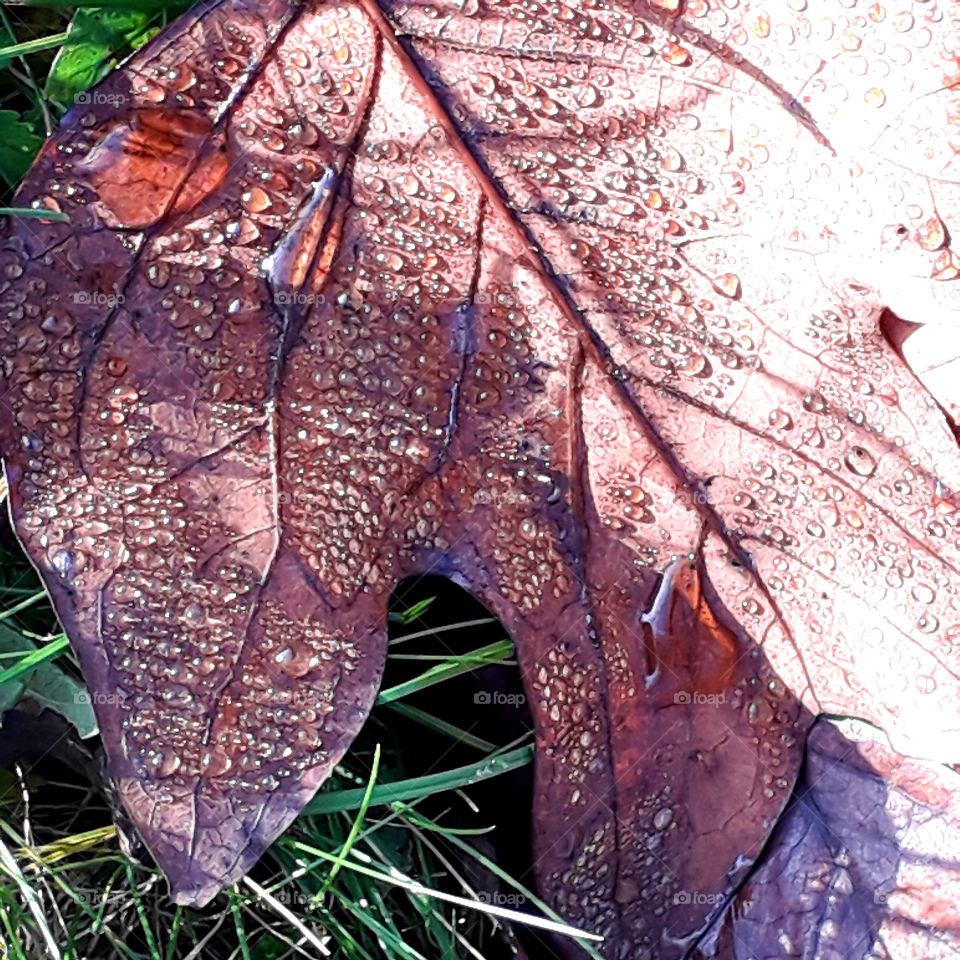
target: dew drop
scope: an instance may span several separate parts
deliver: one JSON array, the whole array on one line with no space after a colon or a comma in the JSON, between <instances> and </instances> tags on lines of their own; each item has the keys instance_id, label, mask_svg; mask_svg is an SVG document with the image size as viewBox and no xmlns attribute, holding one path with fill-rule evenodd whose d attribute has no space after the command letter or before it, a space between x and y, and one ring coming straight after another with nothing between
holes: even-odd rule
<instances>
[{"instance_id":1,"label":"dew drop","mask_svg":"<svg viewBox=\"0 0 960 960\"><path fill-rule=\"evenodd\" d=\"M716 290L723 295L731 299L738 299L741 293L741 283L739 277L733 273L726 273L716 278L714 285Z\"/></svg>"},{"instance_id":2,"label":"dew drop","mask_svg":"<svg viewBox=\"0 0 960 960\"><path fill-rule=\"evenodd\" d=\"M849 470L859 476L864 477L872 476L876 469L877 464L874 458L866 449L858 445L852 447L847 453L844 459L845 464Z\"/></svg>"},{"instance_id":3,"label":"dew drop","mask_svg":"<svg viewBox=\"0 0 960 960\"><path fill-rule=\"evenodd\" d=\"M673 66L688 66L692 61L691 52L685 47L676 43L668 43L662 51L661 55L664 61Z\"/></svg>"},{"instance_id":4,"label":"dew drop","mask_svg":"<svg viewBox=\"0 0 960 960\"><path fill-rule=\"evenodd\" d=\"M930 586L924 583L917 583L911 590L912 597L918 602L924 604L930 604L935 598L935 592Z\"/></svg>"},{"instance_id":5,"label":"dew drop","mask_svg":"<svg viewBox=\"0 0 960 960\"><path fill-rule=\"evenodd\" d=\"M672 810L669 808L662 808L655 814L653 822L655 829L659 830L663 830L672 822L673 818Z\"/></svg>"},{"instance_id":6,"label":"dew drop","mask_svg":"<svg viewBox=\"0 0 960 960\"><path fill-rule=\"evenodd\" d=\"M263 212L270 207L272 202L266 192L262 188L254 187L243 193L241 200L246 210L255 213Z\"/></svg>"},{"instance_id":7,"label":"dew drop","mask_svg":"<svg viewBox=\"0 0 960 960\"><path fill-rule=\"evenodd\" d=\"M935 215L919 227L918 234L918 243L925 251L934 252L942 248L946 242L947 238L945 226L939 217Z\"/></svg>"},{"instance_id":8,"label":"dew drop","mask_svg":"<svg viewBox=\"0 0 960 960\"><path fill-rule=\"evenodd\" d=\"M788 430L792 428L793 424L793 420L789 413L780 408L776 408L769 413L768 418L768 422L773 429L780 430Z\"/></svg>"}]
</instances>

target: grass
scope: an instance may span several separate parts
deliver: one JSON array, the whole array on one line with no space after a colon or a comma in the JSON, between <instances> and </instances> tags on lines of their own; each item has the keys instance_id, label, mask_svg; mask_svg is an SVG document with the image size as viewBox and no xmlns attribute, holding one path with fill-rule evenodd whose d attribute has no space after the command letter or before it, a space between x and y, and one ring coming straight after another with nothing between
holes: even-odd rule
<instances>
[{"instance_id":1,"label":"grass","mask_svg":"<svg viewBox=\"0 0 960 960\"><path fill-rule=\"evenodd\" d=\"M97 739L80 741L72 727L36 728L40 749L0 768L0 957L30 960L40 957L72 959L191 960L195 957L258 960L335 955L360 960L432 960L450 957L493 959L511 955L516 904L531 916L529 924L557 928L562 922L498 861L495 830L513 829L530 808L525 795L533 755L530 732L521 724L478 723L462 705L493 670L517 684L513 648L497 621L478 610L468 618L451 616L465 601L452 587L414 585L399 595L390 619L391 642L387 679L371 718L335 774L302 815L243 881L201 912L173 906L160 873L134 855L136 844L115 828L115 809L91 775ZM188 4L161 0L75 4L38 0L29 6L0 9L0 174L7 203L39 146L75 99ZM0 624L21 643L0 654L0 692L27 683L52 665L71 682L81 679L77 663L32 568L3 520L0 524ZM9 722L0 737L7 754L18 745ZM0 207L0 216L39 216L40 211ZM522 793L508 804L500 803L503 782Z\"/></svg>"}]
</instances>

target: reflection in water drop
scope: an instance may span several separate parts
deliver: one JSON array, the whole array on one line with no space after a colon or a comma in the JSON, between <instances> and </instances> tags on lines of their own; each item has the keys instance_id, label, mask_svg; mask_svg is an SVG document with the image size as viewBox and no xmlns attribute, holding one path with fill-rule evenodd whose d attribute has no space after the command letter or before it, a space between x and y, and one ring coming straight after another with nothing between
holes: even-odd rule
<instances>
[{"instance_id":1,"label":"reflection in water drop","mask_svg":"<svg viewBox=\"0 0 960 960\"><path fill-rule=\"evenodd\" d=\"M857 445L852 447L847 453L844 459L845 464L850 471L862 477L869 477L875 472L877 464L873 456L862 446Z\"/></svg>"}]
</instances>

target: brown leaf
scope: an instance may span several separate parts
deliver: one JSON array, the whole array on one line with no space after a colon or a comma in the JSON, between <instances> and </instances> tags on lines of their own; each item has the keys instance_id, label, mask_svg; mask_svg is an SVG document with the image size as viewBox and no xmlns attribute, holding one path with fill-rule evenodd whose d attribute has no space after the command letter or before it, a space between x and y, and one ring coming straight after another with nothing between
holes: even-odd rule
<instances>
[{"instance_id":1,"label":"brown leaf","mask_svg":"<svg viewBox=\"0 0 960 960\"><path fill-rule=\"evenodd\" d=\"M848 721L836 726L821 719L809 734L805 767L795 795L766 852L726 914L724 925L709 935L703 956L789 956L808 960L879 955L889 957L954 958L960 953L958 903L960 886L960 781L956 772L942 765L906 759L891 751L864 723Z\"/></svg>"},{"instance_id":2,"label":"brown leaf","mask_svg":"<svg viewBox=\"0 0 960 960\"><path fill-rule=\"evenodd\" d=\"M881 330L881 315L949 326L959 302L943 266L957 214L955 91L943 85L958 32L952 8L833 4L824 11L715 2L551 8L513 2L420 4L229 2L202 5L101 85L44 150L16 202L69 212L71 224L18 221L7 230L0 269L8 419L4 441L17 525L79 653L122 796L181 903L202 903L242 874L298 812L345 750L370 708L383 666L386 598L399 576L439 571L473 589L515 637L537 731L536 858L541 887L567 919L606 936L608 957L681 957L694 948L743 882L792 794L810 721L819 712L861 715L888 731L896 750L943 761L960 759L956 592L959 456L947 423Z\"/></svg>"}]
</instances>

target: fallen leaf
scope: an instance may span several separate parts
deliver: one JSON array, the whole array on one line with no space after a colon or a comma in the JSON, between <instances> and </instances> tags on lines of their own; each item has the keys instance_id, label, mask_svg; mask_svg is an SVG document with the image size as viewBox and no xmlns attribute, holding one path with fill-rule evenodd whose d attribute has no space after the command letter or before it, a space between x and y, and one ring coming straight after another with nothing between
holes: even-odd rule
<instances>
[{"instance_id":1,"label":"fallen leaf","mask_svg":"<svg viewBox=\"0 0 960 960\"><path fill-rule=\"evenodd\" d=\"M606 937L606 956L673 958L700 949L756 863L793 794L811 721L821 712L861 716L889 733L893 750L945 763L960 760L956 570L960 457L946 419L883 332L881 316L955 328L959 296L921 227L936 216L949 240L958 211L956 92L942 83L957 39L953 15L916 2L907 16L866 15L839 2L814 20L802 2L781 9L707 2L574 8L501 4L241 1L203 4L114 73L44 149L16 202L70 213L71 224L22 220L8 226L0 265L7 421L3 441L16 528L47 583L83 666L120 794L181 903L202 904L244 872L314 794L363 722L381 680L388 595L400 576L440 572L476 592L514 638L537 731L535 863L541 889L567 920Z\"/></svg>"},{"instance_id":2,"label":"fallen leaf","mask_svg":"<svg viewBox=\"0 0 960 960\"><path fill-rule=\"evenodd\" d=\"M795 794L766 851L726 915L724 925L709 935L707 948L696 956L787 956L815 960L837 957L870 957L881 943L884 956L948 960L960 954L960 775L946 766L903 758L863 723L846 721L836 724L820 719L809 733L804 769Z\"/></svg>"}]
</instances>

